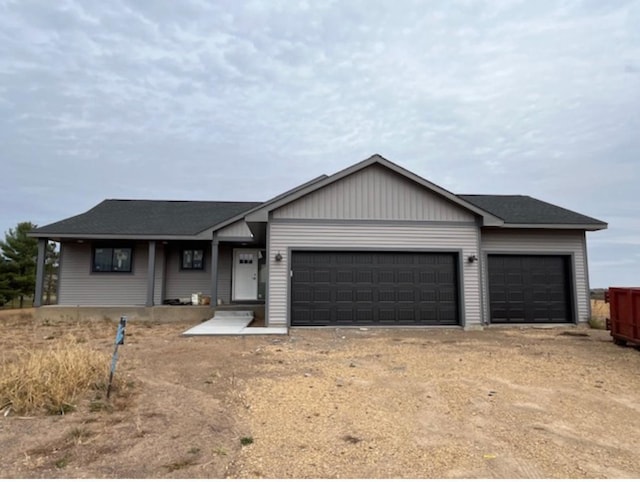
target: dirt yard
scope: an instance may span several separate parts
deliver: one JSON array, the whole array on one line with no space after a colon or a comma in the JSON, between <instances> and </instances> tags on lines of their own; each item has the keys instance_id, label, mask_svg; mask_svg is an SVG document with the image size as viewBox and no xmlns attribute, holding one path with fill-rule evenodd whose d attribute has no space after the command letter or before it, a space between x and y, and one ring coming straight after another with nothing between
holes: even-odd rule
<instances>
[{"instance_id":1,"label":"dirt yard","mask_svg":"<svg viewBox=\"0 0 640 482\"><path fill-rule=\"evenodd\" d=\"M65 416L0 416L0 477L5 478L442 478L621 478L640 477L640 351L613 345L607 332L583 328L525 329L492 329L470 332L451 329L295 329L287 336L223 337L180 337L189 324L141 324L131 321L116 374L122 385L109 407L91 395ZM92 348L111 354L116 324L35 324L26 312L1 319L0 364L15 358L21 349L46 346L69 332Z\"/></svg>"}]
</instances>

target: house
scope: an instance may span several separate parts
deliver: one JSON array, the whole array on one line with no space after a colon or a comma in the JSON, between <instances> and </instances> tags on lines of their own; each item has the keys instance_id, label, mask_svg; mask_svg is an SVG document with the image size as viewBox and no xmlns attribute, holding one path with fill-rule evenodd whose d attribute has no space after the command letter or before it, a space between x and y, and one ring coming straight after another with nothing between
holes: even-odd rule
<instances>
[{"instance_id":1,"label":"house","mask_svg":"<svg viewBox=\"0 0 640 482\"><path fill-rule=\"evenodd\" d=\"M106 200L84 213L34 230L30 235L39 239L36 306L42 298L44 245L48 239L61 242L58 306L46 307L49 319L69 308L84 310L83 318L101 308L110 317L127 310L142 318L165 319L191 317L189 307L169 305L190 300L194 292L210 298L210 306L193 306L201 320L211 315L211 311L241 304L264 310L265 325L276 327L332 325L461 325L467 328L499 323L586 323L590 317L586 232L606 229L607 223L527 196L477 195L456 195L381 157L376 155L330 176L322 176L266 202L218 202Z\"/></svg>"}]
</instances>

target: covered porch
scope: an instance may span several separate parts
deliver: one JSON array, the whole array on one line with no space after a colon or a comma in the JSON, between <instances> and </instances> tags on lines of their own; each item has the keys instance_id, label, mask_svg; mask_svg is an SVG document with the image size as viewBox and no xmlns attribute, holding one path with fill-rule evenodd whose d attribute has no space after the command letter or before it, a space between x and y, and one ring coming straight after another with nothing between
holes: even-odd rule
<instances>
[{"instance_id":1,"label":"covered porch","mask_svg":"<svg viewBox=\"0 0 640 482\"><path fill-rule=\"evenodd\" d=\"M44 278L44 251L49 238L38 238L39 250L37 264L36 289L34 306L39 307L38 317L45 319L88 320L118 319L123 314L144 321L187 321L200 322L214 318L217 312L240 309L249 310L254 313L253 328L265 327L265 302L267 291L266 229L257 229L257 236L250 231L245 223L241 222L209 234L209 239L112 239L81 237L54 239L61 243L61 255L57 305L42 306Z\"/></svg>"}]
</instances>

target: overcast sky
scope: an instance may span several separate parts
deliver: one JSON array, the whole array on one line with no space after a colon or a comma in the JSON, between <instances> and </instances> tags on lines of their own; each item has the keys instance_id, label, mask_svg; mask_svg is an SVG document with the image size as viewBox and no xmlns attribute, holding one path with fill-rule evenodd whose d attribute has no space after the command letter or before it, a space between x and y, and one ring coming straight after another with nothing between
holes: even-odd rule
<instances>
[{"instance_id":1,"label":"overcast sky","mask_svg":"<svg viewBox=\"0 0 640 482\"><path fill-rule=\"evenodd\" d=\"M105 198L225 200L262 201L321 174L330 174L377 153L455 193L527 194L609 222L609 229L588 234L591 287L640 284L640 2L603 0L567 1L407 1L403 0L213 1L52 1L0 0L0 232L28 220L41 226L85 211Z\"/></svg>"}]
</instances>

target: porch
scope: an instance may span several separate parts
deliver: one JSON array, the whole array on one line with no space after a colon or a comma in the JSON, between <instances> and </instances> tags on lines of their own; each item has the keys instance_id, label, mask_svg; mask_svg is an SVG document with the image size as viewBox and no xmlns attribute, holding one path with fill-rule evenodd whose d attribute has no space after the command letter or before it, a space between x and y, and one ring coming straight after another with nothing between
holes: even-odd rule
<instances>
[{"instance_id":1,"label":"porch","mask_svg":"<svg viewBox=\"0 0 640 482\"><path fill-rule=\"evenodd\" d=\"M139 306L84 306L44 305L33 312L35 321L99 322L105 321L116 322L123 316L134 322L155 322L162 323L179 322L200 323L213 320L218 315L217 323L221 318L220 314L238 310L249 311L253 314L249 324L249 328L261 329L265 328L264 315L265 311L264 304L234 304L215 307L208 305L186 305L182 306L160 305L151 307ZM224 322L219 324L223 326Z\"/></svg>"}]
</instances>

